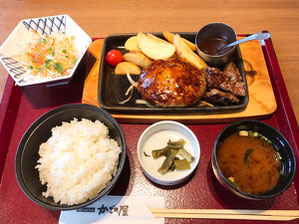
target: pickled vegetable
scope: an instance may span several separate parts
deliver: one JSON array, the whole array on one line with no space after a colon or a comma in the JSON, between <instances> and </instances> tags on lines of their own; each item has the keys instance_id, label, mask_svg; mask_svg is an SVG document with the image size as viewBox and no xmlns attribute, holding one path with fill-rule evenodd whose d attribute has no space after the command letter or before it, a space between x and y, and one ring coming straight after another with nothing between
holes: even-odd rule
<instances>
[{"instance_id":1,"label":"pickled vegetable","mask_svg":"<svg viewBox=\"0 0 299 224\"><path fill-rule=\"evenodd\" d=\"M169 154L164 161L162 165L158 170L159 173L163 174L167 172L173 163L174 160L178 151L179 150L170 150L170 153Z\"/></svg>"},{"instance_id":2,"label":"pickled vegetable","mask_svg":"<svg viewBox=\"0 0 299 224\"><path fill-rule=\"evenodd\" d=\"M179 150L179 154L184 158L190 163L194 161L194 157L187 151L183 148L180 148Z\"/></svg>"},{"instance_id":3,"label":"pickled vegetable","mask_svg":"<svg viewBox=\"0 0 299 224\"><path fill-rule=\"evenodd\" d=\"M156 159L162 156L166 157L162 165L158 170L159 173L164 174L168 171L173 171L177 169L183 170L190 169L190 163L194 162L194 158L186 149L185 151L184 146L186 142L184 139L180 139L177 141L173 141L169 140L164 148L160 149L152 150L152 155L154 159ZM183 158L181 159L175 156L178 155Z\"/></svg>"},{"instance_id":4,"label":"pickled vegetable","mask_svg":"<svg viewBox=\"0 0 299 224\"><path fill-rule=\"evenodd\" d=\"M186 159L183 159L179 160L174 160L174 163L175 169L185 170L190 169L190 164Z\"/></svg>"},{"instance_id":5,"label":"pickled vegetable","mask_svg":"<svg viewBox=\"0 0 299 224\"><path fill-rule=\"evenodd\" d=\"M181 160L177 157L175 157L173 162L170 168L169 167L169 171L174 171L175 170L175 166L174 161L179 160Z\"/></svg>"},{"instance_id":6,"label":"pickled vegetable","mask_svg":"<svg viewBox=\"0 0 299 224\"><path fill-rule=\"evenodd\" d=\"M183 148L185 144L185 140L184 139L180 139L177 141L173 141L169 140L167 143L167 146L172 149L179 149Z\"/></svg>"},{"instance_id":7,"label":"pickled vegetable","mask_svg":"<svg viewBox=\"0 0 299 224\"><path fill-rule=\"evenodd\" d=\"M150 157L150 155L149 155L145 152L143 151L145 157Z\"/></svg>"},{"instance_id":8,"label":"pickled vegetable","mask_svg":"<svg viewBox=\"0 0 299 224\"><path fill-rule=\"evenodd\" d=\"M165 147L161 149L157 149L152 151L152 154L153 158L157 159L158 158L162 156L167 156L169 154L170 150L167 145L166 147Z\"/></svg>"}]
</instances>

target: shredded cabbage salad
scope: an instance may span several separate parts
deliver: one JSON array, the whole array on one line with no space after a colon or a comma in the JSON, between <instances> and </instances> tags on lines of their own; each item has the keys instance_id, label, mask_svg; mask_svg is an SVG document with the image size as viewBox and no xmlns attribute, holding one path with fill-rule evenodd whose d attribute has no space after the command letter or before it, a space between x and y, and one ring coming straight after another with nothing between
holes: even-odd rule
<instances>
[{"instance_id":1,"label":"shredded cabbage salad","mask_svg":"<svg viewBox=\"0 0 299 224\"><path fill-rule=\"evenodd\" d=\"M34 31L32 31L30 40L25 44L25 47L19 55L15 55L13 58L20 62L23 65L26 72L22 77L23 80L31 80L49 78L55 78L64 76L68 75L70 71L73 67L77 60L78 54L77 49L75 45L75 36L71 36L66 33L62 32L53 33L53 34L45 36L41 35Z\"/></svg>"}]
</instances>

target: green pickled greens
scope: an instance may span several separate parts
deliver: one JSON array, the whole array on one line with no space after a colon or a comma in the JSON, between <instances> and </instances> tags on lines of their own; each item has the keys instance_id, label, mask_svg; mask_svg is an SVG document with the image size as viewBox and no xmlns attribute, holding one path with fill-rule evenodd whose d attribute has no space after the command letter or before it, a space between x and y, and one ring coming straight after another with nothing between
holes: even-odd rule
<instances>
[{"instance_id":1,"label":"green pickled greens","mask_svg":"<svg viewBox=\"0 0 299 224\"><path fill-rule=\"evenodd\" d=\"M169 171L173 171L177 169L183 170L191 168L190 164L194 161L194 157L184 148L184 146L186 142L184 139L180 139L177 141L173 141L169 140L164 148L152 150L152 157L155 159L165 156L166 157L162 165L158 170L159 173L164 174L168 172ZM181 156L183 159L176 157L177 155Z\"/></svg>"},{"instance_id":2,"label":"green pickled greens","mask_svg":"<svg viewBox=\"0 0 299 224\"><path fill-rule=\"evenodd\" d=\"M167 146L161 149L157 149L152 151L152 154L153 158L157 159L158 158L162 156L167 156L169 153L169 149Z\"/></svg>"},{"instance_id":3,"label":"green pickled greens","mask_svg":"<svg viewBox=\"0 0 299 224\"><path fill-rule=\"evenodd\" d=\"M178 160L174 160L174 164L176 169L184 170L192 168L190 166L190 163L186 160L188 159L180 159Z\"/></svg>"},{"instance_id":4,"label":"green pickled greens","mask_svg":"<svg viewBox=\"0 0 299 224\"><path fill-rule=\"evenodd\" d=\"M174 160L177 152L177 150L171 150L169 154L164 161L162 165L158 170L159 173L163 174L167 172L173 163Z\"/></svg>"}]
</instances>

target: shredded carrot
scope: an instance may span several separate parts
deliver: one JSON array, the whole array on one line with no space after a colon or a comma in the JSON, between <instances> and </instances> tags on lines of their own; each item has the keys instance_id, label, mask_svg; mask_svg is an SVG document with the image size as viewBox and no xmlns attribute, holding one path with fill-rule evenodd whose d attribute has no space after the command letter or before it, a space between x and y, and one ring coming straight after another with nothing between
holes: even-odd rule
<instances>
[{"instance_id":1,"label":"shredded carrot","mask_svg":"<svg viewBox=\"0 0 299 224\"><path fill-rule=\"evenodd\" d=\"M22 63L27 70L27 74L35 77L48 78L52 78L64 76L68 75L70 71L76 62L78 54L75 44L75 36L70 36L66 34L61 32L52 34L47 36L43 36L39 34L35 31L32 31L32 36L31 40L27 43L24 50L22 54L16 56L18 61Z\"/></svg>"}]
</instances>

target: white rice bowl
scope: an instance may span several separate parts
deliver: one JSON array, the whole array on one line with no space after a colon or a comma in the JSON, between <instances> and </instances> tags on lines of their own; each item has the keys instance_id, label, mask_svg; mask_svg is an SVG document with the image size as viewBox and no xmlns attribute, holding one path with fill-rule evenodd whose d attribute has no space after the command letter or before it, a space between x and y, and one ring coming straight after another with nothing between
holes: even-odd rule
<instances>
[{"instance_id":1,"label":"white rice bowl","mask_svg":"<svg viewBox=\"0 0 299 224\"><path fill-rule=\"evenodd\" d=\"M40 182L47 185L47 191L42 193L44 197L53 197L55 202L68 205L72 205L81 203L93 198L110 183L117 170L119 156L121 149L115 140L110 138L108 128L98 120L94 122L87 119L78 120L75 118L70 122L63 122L61 126L52 127L52 136L45 142L40 145L39 152L40 158L36 167L39 171Z\"/></svg>"}]
</instances>

